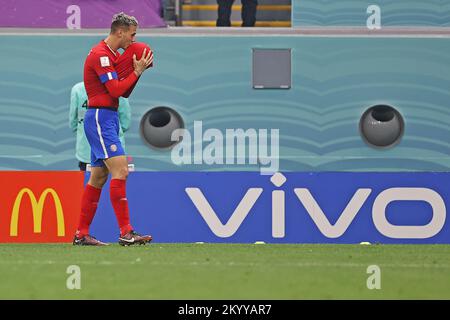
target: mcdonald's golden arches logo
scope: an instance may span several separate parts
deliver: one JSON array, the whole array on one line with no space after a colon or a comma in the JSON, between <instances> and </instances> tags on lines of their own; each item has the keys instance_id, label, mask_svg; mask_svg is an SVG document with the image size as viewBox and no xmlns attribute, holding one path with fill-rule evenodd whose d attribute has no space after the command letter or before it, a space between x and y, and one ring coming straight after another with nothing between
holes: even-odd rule
<instances>
[{"instance_id":1,"label":"mcdonald's golden arches logo","mask_svg":"<svg viewBox=\"0 0 450 320\"><path fill-rule=\"evenodd\" d=\"M33 229L34 233L41 233L42 229L42 222L44 205L48 195L52 196L55 205L57 224L57 236L61 237L65 236L65 226L63 209L61 203L60 199L58 195L54 189L50 188L46 188L37 200L32 190L28 188L23 188L17 195L14 203L11 216L10 229L10 236L18 236L18 223L20 208L24 194L28 195L31 203L32 208L33 222Z\"/></svg>"}]
</instances>

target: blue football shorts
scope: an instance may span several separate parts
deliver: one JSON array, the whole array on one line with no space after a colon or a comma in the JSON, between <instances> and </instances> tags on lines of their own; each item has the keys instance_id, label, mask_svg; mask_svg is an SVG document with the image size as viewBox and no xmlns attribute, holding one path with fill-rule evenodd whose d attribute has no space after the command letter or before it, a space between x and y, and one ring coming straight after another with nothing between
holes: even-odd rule
<instances>
[{"instance_id":1,"label":"blue football shorts","mask_svg":"<svg viewBox=\"0 0 450 320\"><path fill-rule=\"evenodd\" d=\"M118 112L112 109L102 108L93 108L87 110L84 119L84 126L85 134L91 148L91 167L100 167L105 166L103 160L117 156L125 155L124 151L119 138L119 123Z\"/></svg>"}]
</instances>

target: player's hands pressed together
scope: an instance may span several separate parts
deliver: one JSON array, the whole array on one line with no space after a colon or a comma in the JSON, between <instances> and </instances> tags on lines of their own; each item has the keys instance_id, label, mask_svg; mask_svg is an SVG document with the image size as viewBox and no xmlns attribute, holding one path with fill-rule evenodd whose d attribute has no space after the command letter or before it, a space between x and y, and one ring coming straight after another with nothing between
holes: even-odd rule
<instances>
[{"instance_id":1,"label":"player's hands pressed together","mask_svg":"<svg viewBox=\"0 0 450 320\"><path fill-rule=\"evenodd\" d=\"M151 50L146 54L146 49L144 49L141 59L139 60L136 59L136 55L133 55L134 72L135 72L138 77L153 63L153 54Z\"/></svg>"}]
</instances>

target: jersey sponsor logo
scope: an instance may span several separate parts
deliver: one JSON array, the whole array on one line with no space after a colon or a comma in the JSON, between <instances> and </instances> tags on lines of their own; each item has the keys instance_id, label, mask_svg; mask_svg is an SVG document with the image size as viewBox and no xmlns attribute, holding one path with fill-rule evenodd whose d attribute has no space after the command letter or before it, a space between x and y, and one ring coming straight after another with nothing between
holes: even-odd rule
<instances>
[{"instance_id":1,"label":"jersey sponsor logo","mask_svg":"<svg viewBox=\"0 0 450 320\"><path fill-rule=\"evenodd\" d=\"M103 56L101 57L100 58L100 62L102 67L106 67L110 66L110 62L108 57L107 56Z\"/></svg>"}]
</instances>

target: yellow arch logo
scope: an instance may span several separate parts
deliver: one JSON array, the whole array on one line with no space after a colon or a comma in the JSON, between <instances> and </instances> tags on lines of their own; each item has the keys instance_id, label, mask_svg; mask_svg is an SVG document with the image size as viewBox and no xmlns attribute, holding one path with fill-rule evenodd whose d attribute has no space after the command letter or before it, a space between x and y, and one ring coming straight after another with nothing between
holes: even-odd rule
<instances>
[{"instance_id":1,"label":"yellow arch logo","mask_svg":"<svg viewBox=\"0 0 450 320\"><path fill-rule=\"evenodd\" d=\"M17 195L12 211L10 227L10 236L18 236L18 223L20 207L21 202L24 195L27 194L30 200L32 206L33 222L33 227L34 233L41 233L42 227L42 223L43 209L46 198L49 193L52 197L55 205L57 222L57 235L62 238L65 234L65 227L63 209L58 195L54 189L49 188L45 189L39 198L39 200L37 200L33 192L28 188L23 188Z\"/></svg>"}]
</instances>

